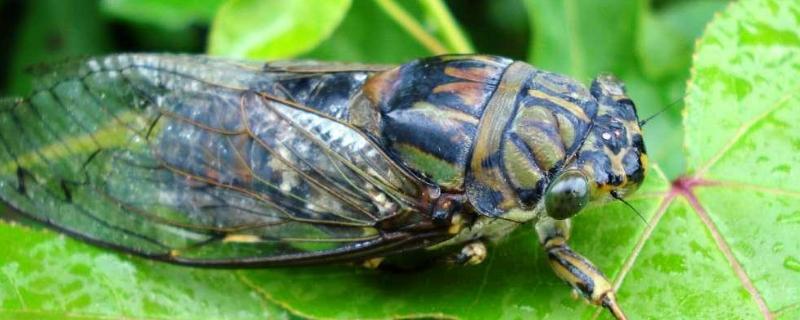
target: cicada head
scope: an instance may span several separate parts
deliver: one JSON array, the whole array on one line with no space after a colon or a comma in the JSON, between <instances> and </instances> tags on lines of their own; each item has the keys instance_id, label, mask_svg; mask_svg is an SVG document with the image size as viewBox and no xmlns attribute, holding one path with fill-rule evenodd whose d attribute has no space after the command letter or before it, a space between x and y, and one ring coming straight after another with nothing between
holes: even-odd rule
<instances>
[{"instance_id":1,"label":"cicada head","mask_svg":"<svg viewBox=\"0 0 800 320\"><path fill-rule=\"evenodd\" d=\"M545 194L545 204L548 215L557 219L564 219L573 216L591 201L606 201L613 198L621 198L629 195L637 189L644 179L647 168L647 157L635 105L627 95L623 84L611 75L600 75L593 81L590 92L597 102L597 113L585 138L572 160L565 164L565 168L551 181Z\"/></svg>"}]
</instances>

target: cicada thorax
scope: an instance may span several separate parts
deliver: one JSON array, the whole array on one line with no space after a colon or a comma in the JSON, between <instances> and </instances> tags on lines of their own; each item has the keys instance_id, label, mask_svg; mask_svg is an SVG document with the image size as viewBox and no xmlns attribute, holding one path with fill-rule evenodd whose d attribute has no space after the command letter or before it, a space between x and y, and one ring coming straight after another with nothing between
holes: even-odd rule
<instances>
[{"instance_id":1,"label":"cicada thorax","mask_svg":"<svg viewBox=\"0 0 800 320\"><path fill-rule=\"evenodd\" d=\"M372 76L364 84L362 101L353 105L350 111L350 122L377 137L384 147L407 166L442 187L446 192L464 193L477 211L485 215L498 216L514 208L530 208L538 202L551 176L561 168L569 156L574 154L588 131L597 107L589 92L580 84L566 77L538 70L527 64L493 56L444 56L418 60Z\"/></svg>"},{"instance_id":2,"label":"cicada thorax","mask_svg":"<svg viewBox=\"0 0 800 320\"><path fill-rule=\"evenodd\" d=\"M514 208L530 209L538 203L550 181L574 155L585 139L597 110L597 105L588 90L578 82L564 76L535 69L526 63L517 62L509 67L504 74L502 82L485 109L472 157L467 191L472 204L485 214L500 215Z\"/></svg>"}]
</instances>

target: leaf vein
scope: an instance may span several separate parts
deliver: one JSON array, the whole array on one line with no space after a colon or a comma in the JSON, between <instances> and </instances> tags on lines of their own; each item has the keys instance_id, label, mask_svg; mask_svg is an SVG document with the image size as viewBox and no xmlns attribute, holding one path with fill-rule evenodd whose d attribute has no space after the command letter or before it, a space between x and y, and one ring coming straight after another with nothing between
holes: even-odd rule
<instances>
[{"instance_id":1,"label":"leaf vein","mask_svg":"<svg viewBox=\"0 0 800 320\"><path fill-rule=\"evenodd\" d=\"M719 250L721 251L733 270L737 277L756 303L765 320L771 320L775 318L773 313L769 310L764 299L742 266L736 258L731 248L720 232L716 225L697 199L694 194L690 191L683 194L687 199L690 205L711 234L715 241Z\"/></svg>"},{"instance_id":2,"label":"leaf vein","mask_svg":"<svg viewBox=\"0 0 800 320\"><path fill-rule=\"evenodd\" d=\"M739 189L748 189L760 192L776 195L788 196L793 197L800 197L800 191L788 190L777 188L742 182L736 181L714 180L705 180L710 182L714 185L725 187L729 187Z\"/></svg>"},{"instance_id":3,"label":"leaf vein","mask_svg":"<svg viewBox=\"0 0 800 320\"><path fill-rule=\"evenodd\" d=\"M669 207L678 194L674 191L671 191L665 195L661 203L655 211L643 232L639 237L630 255L625 260L622 267L615 277L613 284L615 293L617 292L621 286L626 276L630 272L638 258L646 243L650 238L655 228L661 220ZM599 316L604 309L599 305L592 317L593 320Z\"/></svg>"},{"instance_id":4,"label":"leaf vein","mask_svg":"<svg viewBox=\"0 0 800 320\"><path fill-rule=\"evenodd\" d=\"M800 308L800 302L796 302L787 306L785 306L773 312L773 314L776 318L780 318L783 315L787 313L796 309Z\"/></svg>"},{"instance_id":5,"label":"leaf vein","mask_svg":"<svg viewBox=\"0 0 800 320\"><path fill-rule=\"evenodd\" d=\"M797 92L800 91L800 87L796 87L781 98L765 111L752 119L748 122L742 124L736 131L732 138L715 154L709 159L707 163L701 166L696 172L695 177L700 178L725 155L732 149L735 144L757 124L764 120L773 113L778 110L787 105L792 105L788 103L786 103L796 96Z\"/></svg>"},{"instance_id":6,"label":"leaf vein","mask_svg":"<svg viewBox=\"0 0 800 320\"><path fill-rule=\"evenodd\" d=\"M7 278L11 285L20 303L23 309L27 309L27 305L24 299L19 290L19 288L14 279L5 272L1 273Z\"/></svg>"}]
</instances>

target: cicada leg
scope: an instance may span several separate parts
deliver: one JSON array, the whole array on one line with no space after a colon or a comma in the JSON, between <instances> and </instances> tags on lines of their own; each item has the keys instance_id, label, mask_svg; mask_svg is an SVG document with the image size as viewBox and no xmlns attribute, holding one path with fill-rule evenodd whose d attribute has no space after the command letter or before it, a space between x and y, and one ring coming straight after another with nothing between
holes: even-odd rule
<instances>
[{"instance_id":1,"label":"cicada leg","mask_svg":"<svg viewBox=\"0 0 800 320\"><path fill-rule=\"evenodd\" d=\"M362 261L361 266L367 269L378 269L382 264L385 258L386 257L376 257L374 258L373 258Z\"/></svg>"},{"instance_id":2,"label":"cicada leg","mask_svg":"<svg viewBox=\"0 0 800 320\"><path fill-rule=\"evenodd\" d=\"M574 251L567 244L570 232L570 220L557 220L550 218L545 218L536 224L536 230L540 241L547 253L550 265L558 276L567 282L570 286L593 304L601 305L610 311L616 319L627 319L617 302L612 284L607 279L604 274L587 259Z\"/></svg>"},{"instance_id":3,"label":"cicada leg","mask_svg":"<svg viewBox=\"0 0 800 320\"><path fill-rule=\"evenodd\" d=\"M482 263L487 256L488 251L484 242L480 240L474 240L463 245L459 251L451 252L450 249L444 249L431 252L422 251L409 253L401 257L390 257L390 260L385 257L377 257L361 261L360 266L369 269L375 269L395 273L403 273L418 272L436 266L463 266L476 265Z\"/></svg>"},{"instance_id":4,"label":"cicada leg","mask_svg":"<svg viewBox=\"0 0 800 320\"><path fill-rule=\"evenodd\" d=\"M477 265L483 262L487 256L487 248L484 242L480 240L475 240L464 245L461 250L448 256L445 260L447 264L464 266L471 265Z\"/></svg>"}]
</instances>

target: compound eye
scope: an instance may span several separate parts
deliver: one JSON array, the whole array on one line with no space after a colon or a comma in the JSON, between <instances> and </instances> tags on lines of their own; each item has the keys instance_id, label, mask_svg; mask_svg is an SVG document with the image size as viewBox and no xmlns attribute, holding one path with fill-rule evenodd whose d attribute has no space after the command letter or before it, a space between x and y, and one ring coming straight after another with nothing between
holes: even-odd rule
<instances>
[{"instance_id":1,"label":"compound eye","mask_svg":"<svg viewBox=\"0 0 800 320\"><path fill-rule=\"evenodd\" d=\"M587 205L589 200L589 185L586 176L579 171L575 170L566 171L558 176L548 188L545 195L545 206L547 214L554 219L561 220L567 219L575 215Z\"/></svg>"}]
</instances>

